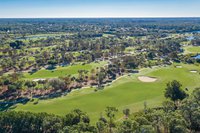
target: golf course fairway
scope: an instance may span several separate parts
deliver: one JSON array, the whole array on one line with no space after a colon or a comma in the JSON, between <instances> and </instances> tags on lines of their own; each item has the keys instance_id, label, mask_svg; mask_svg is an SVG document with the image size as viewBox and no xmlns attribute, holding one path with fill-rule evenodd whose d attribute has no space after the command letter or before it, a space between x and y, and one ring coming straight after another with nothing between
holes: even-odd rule
<instances>
[{"instance_id":1,"label":"golf course fairway","mask_svg":"<svg viewBox=\"0 0 200 133\"><path fill-rule=\"evenodd\" d=\"M77 108L87 112L90 117L92 122L97 121L101 113L103 113L107 106L113 106L118 108L119 112L118 114L122 114L122 109L129 108L133 112L140 110L144 108L144 103L145 101L148 107L155 107L161 105L164 100L165 100L164 96L164 92L166 85L166 83L173 80L177 80L181 82L183 89L188 88L188 94L196 87L200 87L200 66L180 64L175 64L165 67L158 67L141 69L141 70L138 74L126 75L114 81L111 85L106 87L102 90L95 92L95 88L89 88L77 90L72 91L71 93L65 96L58 98L46 100L40 100L37 105L33 103L35 102L30 102L24 105L18 104L14 110L20 111L43 112L51 113L59 115L64 115L72 110ZM157 78L156 82L143 82L138 79L139 76L148 76ZM191 73L190 70L194 70L199 71L196 73ZM182 66L182 68L177 68L176 65ZM120 118L122 116L117 115L117 118Z\"/></svg>"}]
</instances>

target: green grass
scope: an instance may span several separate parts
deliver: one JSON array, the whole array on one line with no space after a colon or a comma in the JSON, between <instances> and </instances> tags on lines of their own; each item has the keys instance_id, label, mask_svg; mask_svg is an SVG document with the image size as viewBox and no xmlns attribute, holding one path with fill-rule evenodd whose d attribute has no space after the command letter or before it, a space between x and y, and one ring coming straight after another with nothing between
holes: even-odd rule
<instances>
[{"instance_id":1,"label":"green grass","mask_svg":"<svg viewBox=\"0 0 200 133\"><path fill-rule=\"evenodd\" d=\"M105 34L104 32L103 37L112 37L116 35L112 34Z\"/></svg>"},{"instance_id":2,"label":"green grass","mask_svg":"<svg viewBox=\"0 0 200 133\"><path fill-rule=\"evenodd\" d=\"M49 37L53 37L58 38L62 36L62 35L66 35L67 34L63 32L62 34L62 32L58 32L58 33L42 34L30 35L26 36L25 35L26 39L19 39L25 42L28 42L30 40L35 41L41 39L45 39Z\"/></svg>"},{"instance_id":3,"label":"green grass","mask_svg":"<svg viewBox=\"0 0 200 133\"><path fill-rule=\"evenodd\" d=\"M187 54L188 53L192 53L197 54L195 53L200 53L200 46L188 46L184 47L185 52L183 52Z\"/></svg>"},{"instance_id":4,"label":"green grass","mask_svg":"<svg viewBox=\"0 0 200 133\"><path fill-rule=\"evenodd\" d=\"M99 63L92 63L84 65L80 64L64 67L58 67L54 70L48 70L44 69L40 70L35 73L32 74L28 73L24 73L24 77L25 79L29 79L46 78L51 78L63 76L70 75L74 75L78 74L78 70L87 70L89 71L94 68L99 67L100 67L106 64L106 62L101 62Z\"/></svg>"},{"instance_id":5,"label":"green grass","mask_svg":"<svg viewBox=\"0 0 200 133\"><path fill-rule=\"evenodd\" d=\"M125 53L134 53L135 51L135 47L128 47L125 49Z\"/></svg>"},{"instance_id":6,"label":"green grass","mask_svg":"<svg viewBox=\"0 0 200 133\"><path fill-rule=\"evenodd\" d=\"M187 87L190 93L194 87L200 86L200 77L199 73L191 73L190 70L198 70L200 73L200 67L193 65L186 65L180 64L184 68L176 68L175 66L165 67L159 68L159 67L151 69L150 68L141 70L141 73L130 76L125 76L121 78L114 82L111 86L107 87L103 91L94 92L94 88L90 88L74 91L68 95L63 97L49 100L45 100L39 101L39 104L35 105L31 102L24 105L19 104L15 110L19 111L46 112L55 114L60 115L64 115L73 109L78 108L88 113L90 116L93 123L98 120L100 115L104 110L107 106L116 106L119 110L117 117L120 118L122 114L122 109L129 108L132 112L137 111L143 109L144 102L147 102L148 107L154 107L160 105L164 99L165 99L163 95L165 87L167 82L175 79L179 81L183 84L183 88ZM136 78L140 75L144 75L156 77L158 80L153 83L143 83Z\"/></svg>"}]
</instances>

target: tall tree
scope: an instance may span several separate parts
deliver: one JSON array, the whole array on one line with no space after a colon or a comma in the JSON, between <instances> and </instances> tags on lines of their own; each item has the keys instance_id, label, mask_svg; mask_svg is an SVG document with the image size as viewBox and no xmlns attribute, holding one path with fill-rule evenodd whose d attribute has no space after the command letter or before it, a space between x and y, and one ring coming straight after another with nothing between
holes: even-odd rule
<instances>
[{"instance_id":1,"label":"tall tree","mask_svg":"<svg viewBox=\"0 0 200 133\"><path fill-rule=\"evenodd\" d=\"M174 80L171 82L167 83L167 88L165 90L165 97L171 99L175 104L177 100L184 100L182 99L186 98L187 95L185 91L181 89L182 85L181 83L175 80Z\"/></svg>"}]
</instances>

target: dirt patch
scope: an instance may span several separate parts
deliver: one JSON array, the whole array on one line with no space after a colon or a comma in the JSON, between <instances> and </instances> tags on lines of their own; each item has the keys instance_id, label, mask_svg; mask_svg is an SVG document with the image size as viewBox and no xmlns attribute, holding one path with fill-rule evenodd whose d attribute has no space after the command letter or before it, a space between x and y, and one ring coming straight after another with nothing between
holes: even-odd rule
<instances>
[{"instance_id":1,"label":"dirt patch","mask_svg":"<svg viewBox=\"0 0 200 133\"><path fill-rule=\"evenodd\" d=\"M157 79L153 77L143 76L139 76L138 79L143 82L153 82L157 81Z\"/></svg>"}]
</instances>

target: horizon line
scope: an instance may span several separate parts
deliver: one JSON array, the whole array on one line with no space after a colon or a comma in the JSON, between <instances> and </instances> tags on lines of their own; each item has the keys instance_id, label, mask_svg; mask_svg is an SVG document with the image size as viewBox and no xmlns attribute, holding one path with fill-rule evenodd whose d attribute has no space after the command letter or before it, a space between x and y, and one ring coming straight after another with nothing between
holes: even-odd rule
<instances>
[{"instance_id":1,"label":"horizon line","mask_svg":"<svg viewBox=\"0 0 200 133\"><path fill-rule=\"evenodd\" d=\"M128 18L132 19L131 18L137 19L144 18L148 18L146 19L151 18L200 18L200 16L170 16L172 17L168 16L154 16L156 17L0 17L0 19L77 19L75 18L79 19L77 18L83 19L87 19L85 18L89 19L91 18L91 19L95 18L99 19L97 18L101 19L108 18L112 19L119 18L124 18L124 19Z\"/></svg>"}]
</instances>

